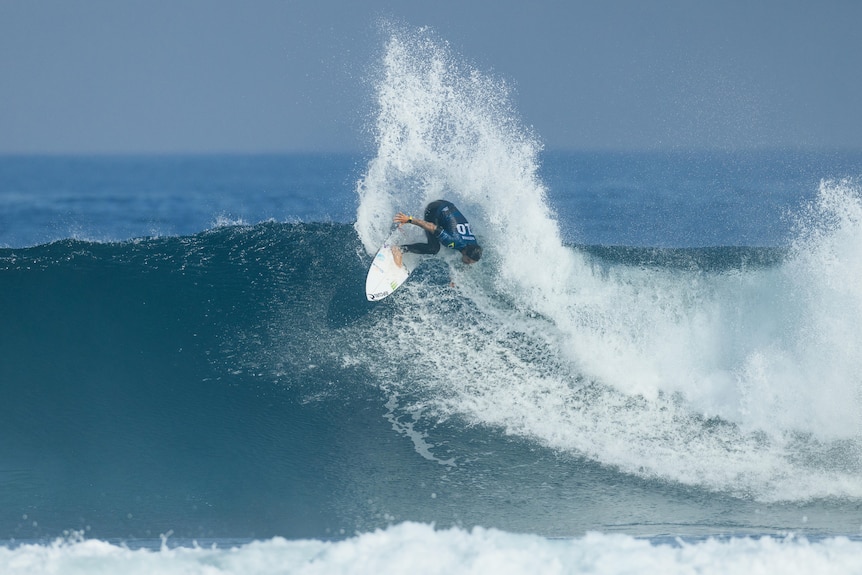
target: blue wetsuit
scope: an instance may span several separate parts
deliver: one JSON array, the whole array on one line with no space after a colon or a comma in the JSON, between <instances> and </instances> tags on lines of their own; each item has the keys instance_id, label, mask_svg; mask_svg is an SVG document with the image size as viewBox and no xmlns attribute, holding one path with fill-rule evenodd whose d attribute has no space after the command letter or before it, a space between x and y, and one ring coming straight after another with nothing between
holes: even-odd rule
<instances>
[{"instance_id":1,"label":"blue wetsuit","mask_svg":"<svg viewBox=\"0 0 862 575\"><path fill-rule=\"evenodd\" d=\"M429 204L425 210L424 219L429 222L435 224L436 228L433 233L426 231L427 243L418 243L401 246L402 251L423 254L437 254L441 245L460 251L470 245L479 245L470 228L470 224L460 212L455 205L448 201L438 200Z\"/></svg>"}]
</instances>

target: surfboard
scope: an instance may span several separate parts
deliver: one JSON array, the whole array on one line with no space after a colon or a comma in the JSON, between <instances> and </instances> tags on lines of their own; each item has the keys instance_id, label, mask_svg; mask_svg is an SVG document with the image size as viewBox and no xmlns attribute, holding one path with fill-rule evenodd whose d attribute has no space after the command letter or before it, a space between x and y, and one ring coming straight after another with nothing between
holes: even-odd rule
<instances>
[{"instance_id":1,"label":"surfboard","mask_svg":"<svg viewBox=\"0 0 862 575\"><path fill-rule=\"evenodd\" d=\"M368 301L379 301L390 295L406 281L420 260L420 256L412 253L402 254L401 267L396 263L392 248L394 246L423 241L421 229L416 226L403 225L396 228L385 241L373 259L367 275L365 288ZM418 238L415 230L419 231Z\"/></svg>"}]
</instances>

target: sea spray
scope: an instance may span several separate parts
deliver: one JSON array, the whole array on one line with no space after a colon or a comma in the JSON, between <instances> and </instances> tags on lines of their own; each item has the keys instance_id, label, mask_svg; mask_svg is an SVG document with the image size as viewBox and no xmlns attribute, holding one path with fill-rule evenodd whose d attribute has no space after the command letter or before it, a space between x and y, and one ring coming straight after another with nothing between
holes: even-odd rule
<instances>
[{"instance_id":1,"label":"sea spray","mask_svg":"<svg viewBox=\"0 0 862 575\"><path fill-rule=\"evenodd\" d=\"M376 124L377 153L357 187L360 202L356 227L370 254L375 251L391 226L391 215L396 210L420 211L426 203L444 197L456 202L494 244L496 252L508 254L523 245L519 253L530 253L540 244L562 256L558 229L545 200L545 191L536 174L540 144L532 134L521 127L509 100L509 87L501 80L486 76L460 62L444 44L434 38L429 30L415 32L398 31L387 42L380 83L377 88L378 114ZM530 234L538 226L543 227L543 235Z\"/></svg>"},{"instance_id":2,"label":"sea spray","mask_svg":"<svg viewBox=\"0 0 862 575\"><path fill-rule=\"evenodd\" d=\"M846 193L839 193L846 210L828 216L844 223L800 242L789 259L774 265L720 270L661 268L604 263L564 244L538 170L539 141L514 113L508 83L468 66L429 31L391 31L377 85L376 139L379 150L356 187L359 200L356 228L367 251L373 251L387 233L395 210L419 212L427 201L445 197L460 206L470 220L489 257L467 270L447 261L456 289L416 277L393 302L392 313L376 316L387 338L358 349L384 388L423 407L426 418L458 418L532 440L561 451L578 454L635 475L688 484L764 500L798 500L835 496L862 497L856 464L847 461L858 445L858 337L851 322L831 332L825 326L843 323L841 313L857 314L854 288L849 288L844 306L819 305L825 294L812 292L798 268L818 258L816 245L859 243L858 222ZM837 355L839 367L825 395L815 389L824 358ZM810 457L821 446L827 456Z\"/></svg>"},{"instance_id":3,"label":"sea spray","mask_svg":"<svg viewBox=\"0 0 862 575\"><path fill-rule=\"evenodd\" d=\"M811 423L811 430L820 437L845 439L862 437L860 425L862 382L862 265L862 189L857 182L848 179L823 181L820 185L817 197L797 218L798 234L792 246L792 254L784 269L790 279L795 300L801 305L793 311L800 319L793 351L800 363L798 371L803 380L796 391Z\"/></svg>"}]
</instances>

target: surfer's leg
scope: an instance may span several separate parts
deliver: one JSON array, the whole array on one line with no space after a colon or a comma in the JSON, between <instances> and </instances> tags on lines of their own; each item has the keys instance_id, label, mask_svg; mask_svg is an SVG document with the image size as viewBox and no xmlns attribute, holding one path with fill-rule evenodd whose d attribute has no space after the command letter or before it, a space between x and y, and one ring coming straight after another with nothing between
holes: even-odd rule
<instances>
[{"instance_id":1,"label":"surfer's leg","mask_svg":"<svg viewBox=\"0 0 862 575\"><path fill-rule=\"evenodd\" d=\"M401 246L401 250L404 252L408 252L426 255L432 255L438 253L441 245L435 236L425 233L430 236L428 243L415 243Z\"/></svg>"},{"instance_id":2,"label":"surfer's leg","mask_svg":"<svg viewBox=\"0 0 862 575\"><path fill-rule=\"evenodd\" d=\"M415 243L401 246L401 250L404 252L408 252L427 255L433 255L438 253L440 249L440 243L437 237L426 230L425 233L427 239L427 243Z\"/></svg>"},{"instance_id":3,"label":"surfer's leg","mask_svg":"<svg viewBox=\"0 0 862 575\"><path fill-rule=\"evenodd\" d=\"M433 234L425 230L425 234L427 239L427 249L429 254L435 254L439 252L441 245L438 238Z\"/></svg>"},{"instance_id":4,"label":"surfer's leg","mask_svg":"<svg viewBox=\"0 0 862 575\"><path fill-rule=\"evenodd\" d=\"M403 267L403 257L402 250L397 246L394 245L390 248L393 255L393 260L397 267Z\"/></svg>"},{"instance_id":5,"label":"surfer's leg","mask_svg":"<svg viewBox=\"0 0 862 575\"><path fill-rule=\"evenodd\" d=\"M424 232L428 243L417 243L400 246L402 251L426 255L433 255L438 253L440 249L440 243L436 236L425 229ZM438 225L436 219L439 206L442 202L440 199L429 204L425 209L424 216L424 220Z\"/></svg>"}]
</instances>

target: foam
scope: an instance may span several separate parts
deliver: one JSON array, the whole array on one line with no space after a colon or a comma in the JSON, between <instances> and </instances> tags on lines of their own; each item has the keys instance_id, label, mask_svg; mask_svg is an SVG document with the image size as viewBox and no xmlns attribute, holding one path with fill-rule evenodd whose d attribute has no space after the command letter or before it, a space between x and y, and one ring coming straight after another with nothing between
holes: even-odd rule
<instances>
[{"instance_id":1,"label":"foam","mask_svg":"<svg viewBox=\"0 0 862 575\"><path fill-rule=\"evenodd\" d=\"M429 524L405 523L335 542L312 540L292 541L278 538L227 548L188 547L134 550L99 540L59 541L52 544L27 544L12 548L0 547L0 571L8 575L50 573L61 575L98 575L102 573L210 575L232 574L261 575L280 573L311 574L372 574L401 573L457 575L461 573L502 575L528 573L591 573L607 575L629 573L735 573L750 572L787 575L799 573L858 573L862 568L862 543L841 537L812 542L791 536L753 538L709 539L693 542L653 543L628 536L592 533L575 539L549 540L538 536L513 534L485 528L436 530Z\"/></svg>"}]
</instances>

